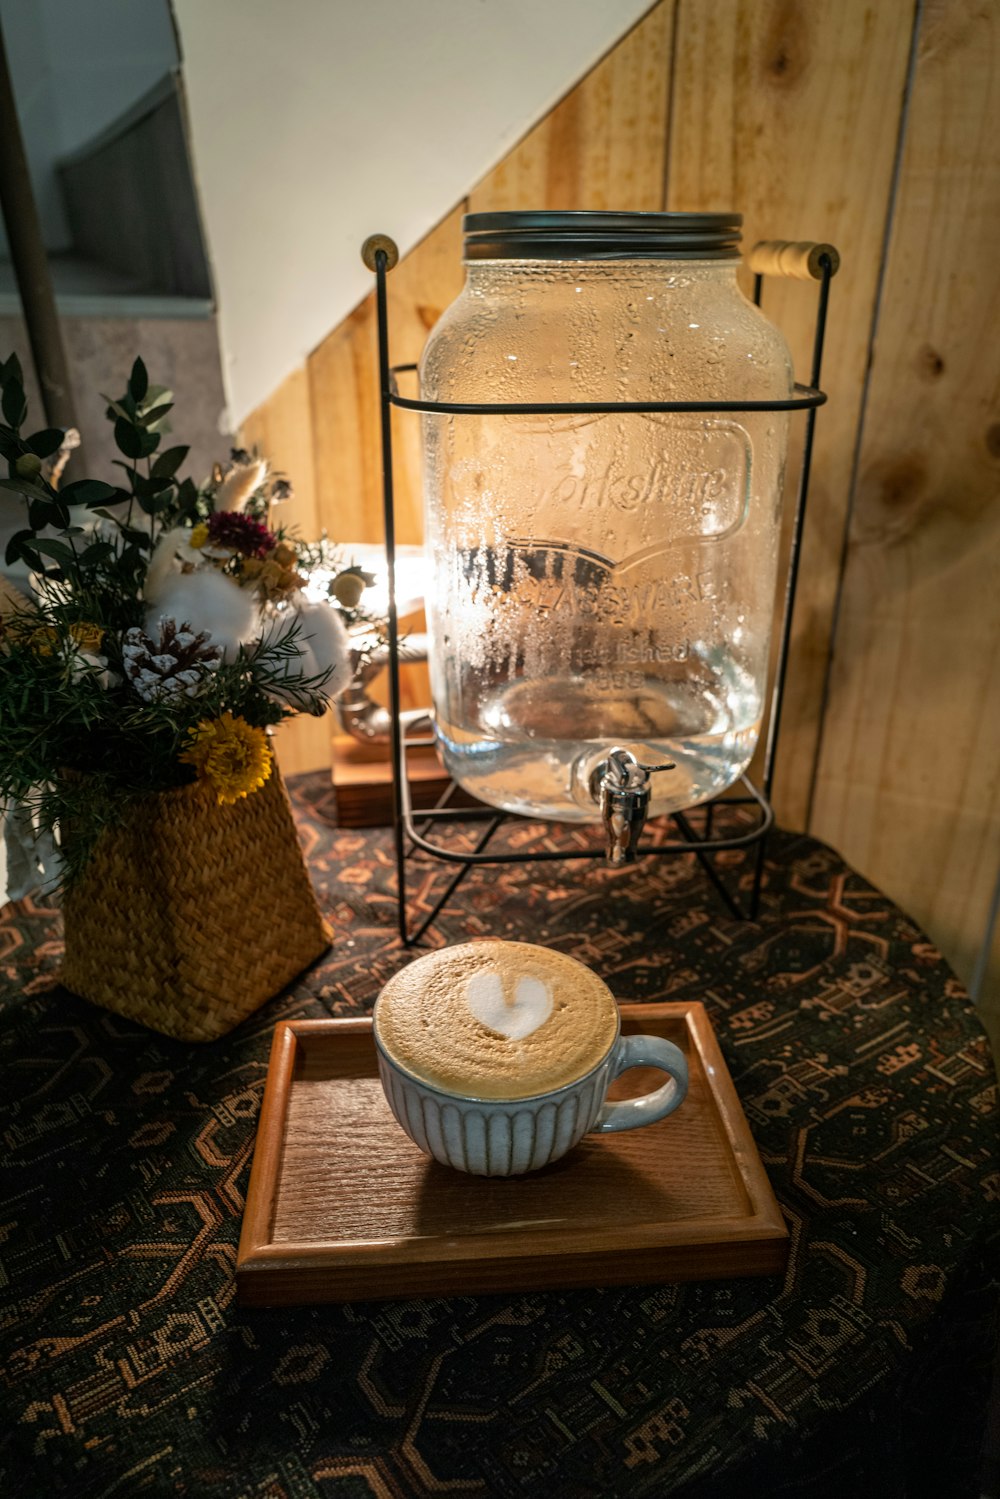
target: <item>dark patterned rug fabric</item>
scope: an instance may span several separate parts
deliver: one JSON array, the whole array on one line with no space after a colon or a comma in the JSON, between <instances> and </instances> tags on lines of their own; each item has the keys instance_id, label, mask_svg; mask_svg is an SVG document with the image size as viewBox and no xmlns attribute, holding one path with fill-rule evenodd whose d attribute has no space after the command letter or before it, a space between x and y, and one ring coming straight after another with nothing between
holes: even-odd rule
<instances>
[{"instance_id":1,"label":"dark patterned rug fabric","mask_svg":"<svg viewBox=\"0 0 1000 1499\"><path fill-rule=\"evenodd\" d=\"M985 1036L957 980L915 925L825 846L780 833L770 841L762 918L754 924L730 920L691 858L650 860L623 871L570 863L488 869L471 875L428 940L437 944L489 933L546 942L591 964L625 1001L700 998L707 1006L792 1236L785 1278L244 1312L234 1302L234 1261L272 1030L276 1019L367 1012L384 980L406 959L395 937L392 856L387 832L337 832L322 776L292 786L309 860L337 940L326 960L228 1037L206 1047L173 1043L67 995L50 978L61 947L58 914L25 900L0 915L3 1197L0 1203L0 1495L129 1499L134 1494L222 1496L226 1499L360 1499L434 1495L613 1499L617 1496L955 1496L972 1495L995 1324L1000 1208L997 1083ZM568 846L577 834L520 824L507 838L523 848ZM415 869L415 903L423 909L449 875L440 865ZM724 857L726 878L748 884L749 858Z\"/></svg>"}]
</instances>

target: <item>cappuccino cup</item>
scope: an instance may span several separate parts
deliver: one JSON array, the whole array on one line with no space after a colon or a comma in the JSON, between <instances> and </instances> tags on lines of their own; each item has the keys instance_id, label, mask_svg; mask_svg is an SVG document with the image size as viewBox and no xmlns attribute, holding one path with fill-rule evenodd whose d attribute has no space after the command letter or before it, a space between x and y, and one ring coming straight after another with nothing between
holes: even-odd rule
<instances>
[{"instance_id":1,"label":"cappuccino cup","mask_svg":"<svg viewBox=\"0 0 1000 1499\"><path fill-rule=\"evenodd\" d=\"M514 1176L539 1169L560 1158L589 1133L621 1131L657 1122L678 1108L687 1094L688 1074L685 1057L676 1045L656 1036L621 1036L618 1005L604 982L585 965L560 952L526 943L490 939L441 949L418 958L388 981L374 1007L373 1028L380 1078L391 1111L413 1143L441 1163L478 1176ZM668 1080L648 1095L623 1101L607 1101L608 1086L624 1071L637 1066L659 1068Z\"/></svg>"}]
</instances>

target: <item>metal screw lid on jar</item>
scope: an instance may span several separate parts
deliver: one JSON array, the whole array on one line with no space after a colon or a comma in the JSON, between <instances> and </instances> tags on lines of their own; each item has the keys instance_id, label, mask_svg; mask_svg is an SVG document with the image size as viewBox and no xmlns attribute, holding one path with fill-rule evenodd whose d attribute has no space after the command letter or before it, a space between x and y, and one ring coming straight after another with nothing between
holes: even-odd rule
<instances>
[{"instance_id":1,"label":"metal screw lid on jar","mask_svg":"<svg viewBox=\"0 0 1000 1499\"><path fill-rule=\"evenodd\" d=\"M463 219L465 260L714 259L738 258L743 215L734 213L678 213L578 211L555 212L527 211L468 214Z\"/></svg>"}]
</instances>

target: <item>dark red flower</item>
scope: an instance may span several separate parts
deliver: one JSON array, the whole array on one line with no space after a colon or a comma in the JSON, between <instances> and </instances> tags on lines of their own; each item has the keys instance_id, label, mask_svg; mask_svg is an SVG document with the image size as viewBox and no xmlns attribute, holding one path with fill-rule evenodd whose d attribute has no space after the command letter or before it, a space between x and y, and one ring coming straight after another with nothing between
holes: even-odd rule
<instances>
[{"instance_id":1,"label":"dark red flower","mask_svg":"<svg viewBox=\"0 0 1000 1499\"><path fill-rule=\"evenodd\" d=\"M209 516L207 523L210 543L240 553L246 557L263 559L277 545L277 538L263 524L240 512L234 511L218 511Z\"/></svg>"}]
</instances>

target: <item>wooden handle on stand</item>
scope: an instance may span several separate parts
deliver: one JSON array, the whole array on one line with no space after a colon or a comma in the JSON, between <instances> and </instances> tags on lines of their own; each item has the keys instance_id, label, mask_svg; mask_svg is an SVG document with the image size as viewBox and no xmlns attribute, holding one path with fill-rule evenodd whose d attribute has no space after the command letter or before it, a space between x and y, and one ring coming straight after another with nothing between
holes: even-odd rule
<instances>
[{"instance_id":1,"label":"wooden handle on stand","mask_svg":"<svg viewBox=\"0 0 1000 1499\"><path fill-rule=\"evenodd\" d=\"M829 244L812 242L760 241L751 250L748 260L751 271L759 275L777 275L805 280L822 278L824 258L829 261L831 275L836 274L840 264L840 256L835 247Z\"/></svg>"}]
</instances>

